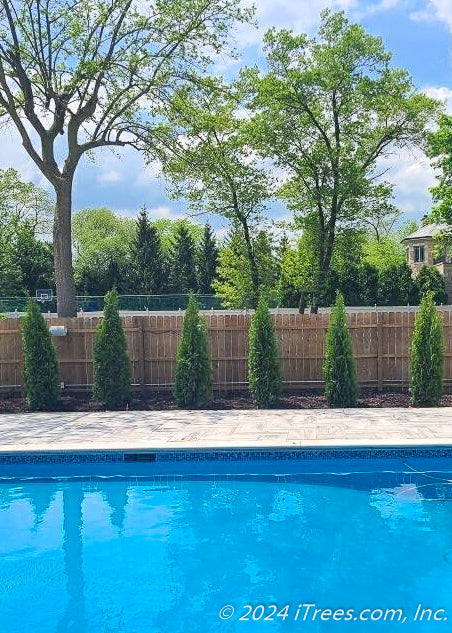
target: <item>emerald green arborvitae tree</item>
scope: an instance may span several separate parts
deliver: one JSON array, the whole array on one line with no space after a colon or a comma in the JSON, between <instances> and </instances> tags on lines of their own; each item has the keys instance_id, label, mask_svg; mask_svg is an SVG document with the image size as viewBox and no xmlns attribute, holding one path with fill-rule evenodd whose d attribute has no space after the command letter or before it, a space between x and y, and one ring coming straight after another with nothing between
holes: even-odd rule
<instances>
[{"instance_id":1,"label":"emerald green arborvitae tree","mask_svg":"<svg viewBox=\"0 0 452 633\"><path fill-rule=\"evenodd\" d=\"M104 317L97 330L94 348L94 377L93 398L98 401L108 409L115 409L123 407L131 400L131 369L127 351L127 344L118 308L118 298L116 290L111 290L105 296Z\"/></svg>"},{"instance_id":2,"label":"emerald green arborvitae tree","mask_svg":"<svg viewBox=\"0 0 452 633\"><path fill-rule=\"evenodd\" d=\"M58 403L59 397L58 366L55 350L49 329L38 305L35 301L29 301L26 312L21 324L26 394L29 407L34 410L45 410L55 408Z\"/></svg>"},{"instance_id":3,"label":"emerald green arborvitae tree","mask_svg":"<svg viewBox=\"0 0 452 633\"><path fill-rule=\"evenodd\" d=\"M212 402L212 372L209 354L207 329L204 319L199 315L197 303L194 294L190 293L188 305L184 319L180 344L177 352L176 371L175 396L178 406L182 408L207 408Z\"/></svg>"},{"instance_id":4,"label":"emerald green arborvitae tree","mask_svg":"<svg viewBox=\"0 0 452 633\"><path fill-rule=\"evenodd\" d=\"M215 277L218 261L218 250L213 232L211 226L207 223L204 228L203 237L199 248L198 261L198 288L200 293L205 294L213 294L212 283Z\"/></svg>"},{"instance_id":5,"label":"emerald green arborvitae tree","mask_svg":"<svg viewBox=\"0 0 452 633\"><path fill-rule=\"evenodd\" d=\"M437 404L442 394L443 362L443 343L442 320L436 309L432 293L428 292L422 299L420 311L417 317L411 342L410 353L410 393L414 403L420 405L433 405Z\"/></svg>"},{"instance_id":6,"label":"emerald green arborvitae tree","mask_svg":"<svg viewBox=\"0 0 452 633\"><path fill-rule=\"evenodd\" d=\"M324 367L325 397L330 406L337 407L352 407L356 405L357 393L356 367L353 355L351 336L346 321L346 316L343 297L341 293L337 293L336 301L331 313L330 321L326 338L326 351Z\"/></svg>"},{"instance_id":7,"label":"emerald green arborvitae tree","mask_svg":"<svg viewBox=\"0 0 452 633\"><path fill-rule=\"evenodd\" d=\"M186 226L182 222L177 229L171 255L170 271L171 279L171 288L174 293L186 293L197 290L196 260L195 257L195 243Z\"/></svg>"},{"instance_id":8,"label":"emerald green arborvitae tree","mask_svg":"<svg viewBox=\"0 0 452 633\"><path fill-rule=\"evenodd\" d=\"M146 209L142 208L137 221L137 228L136 235L133 242L132 249L134 273L134 292L140 294L159 294L163 291L165 275L165 264L160 242L160 238L156 228L150 223Z\"/></svg>"},{"instance_id":9,"label":"emerald green arborvitae tree","mask_svg":"<svg viewBox=\"0 0 452 633\"><path fill-rule=\"evenodd\" d=\"M252 318L249 333L249 352L248 361L249 387L255 405L259 408L268 408L274 406L278 401L281 388L281 378L276 337L267 302L261 294L256 311Z\"/></svg>"}]
</instances>

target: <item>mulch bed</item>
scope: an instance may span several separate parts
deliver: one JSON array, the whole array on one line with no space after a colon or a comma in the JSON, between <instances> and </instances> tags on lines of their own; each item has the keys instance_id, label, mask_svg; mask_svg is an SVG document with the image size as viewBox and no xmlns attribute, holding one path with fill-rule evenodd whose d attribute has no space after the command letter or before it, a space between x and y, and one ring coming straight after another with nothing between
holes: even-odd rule
<instances>
[{"instance_id":1,"label":"mulch bed","mask_svg":"<svg viewBox=\"0 0 452 633\"><path fill-rule=\"evenodd\" d=\"M368 408L397 407L413 408L408 394L401 392L388 392L381 393L370 391L361 394L357 407ZM323 396L315 392L303 392L302 394L286 393L281 398L277 409L326 409L328 406ZM253 409L254 406L250 397L247 393L237 392L228 393L220 392L215 394L212 410L229 409ZM167 392L157 392L147 399L134 399L128 410L172 410L177 409L171 393ZM61 400L59 411L66 412L72 411L79 412L102 411L102 407L85 396L65 395ZM2 396L0 400L0 413L23 413L29 411L25 399L17 396ZM452 407L452 394L445 394L441 399L439 406Z\"/></svg>"}]
</instances>

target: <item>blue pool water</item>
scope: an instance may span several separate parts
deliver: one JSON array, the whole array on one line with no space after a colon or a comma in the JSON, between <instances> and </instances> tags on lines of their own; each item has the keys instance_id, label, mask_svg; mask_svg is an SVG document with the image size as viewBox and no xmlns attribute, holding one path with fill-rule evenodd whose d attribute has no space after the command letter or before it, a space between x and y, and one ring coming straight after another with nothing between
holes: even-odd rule
<instances>
[{"instance_id":1,"label":"blue pool water","mask_svg":"<svg viewBox=\"0 0 452 633\"><path fill-rule=\"evenodd\" d=\"M354 463L279 465L280 474L259 473L259 465L208 467L215 475L190 473L143 477L70 477L9 478L0 479L0 632L5 633L149 633L265 631L334 631L451 631L452 625L452 478L450 462L411 465L403 462L373 465ZM379 612L402 608L405 621L382 620ZM414 620L418 605L433 610L421 619ZM227 605L223 617L235 610L231 618L221 620L219 612ZM325 610L313 618L313 608ZM249 620L238 620L249 612Z\"/></svg>"}]
</instances>

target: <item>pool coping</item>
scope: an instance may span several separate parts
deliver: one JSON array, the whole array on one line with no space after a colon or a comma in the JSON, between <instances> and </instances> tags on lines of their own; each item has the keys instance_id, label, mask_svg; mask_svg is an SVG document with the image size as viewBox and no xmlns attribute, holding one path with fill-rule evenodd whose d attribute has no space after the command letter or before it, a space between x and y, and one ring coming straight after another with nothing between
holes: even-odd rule
<instances>
[{"instance_id":1,"label":"pool coping","mask_svg":"<svg viewBox=\"0 0 452 633\"><path fill-rule=\"evenodd\" d=\"M220 458L221 453L281 454L296 453L300 455L322 451L327 453L350 452L354 454L358 452L413 451L446 452L452 456L452 408L398 408L356 409L263 410L131 411L4 414L0 415L0 464L9 459L47 455L56 459L73 454L74 459L102 454L106 456L157 454L163 460L165 454L179 460L183 454L214 455Z\"/></svg>"},{"instance_id":2,"label":"pool coping","mask_svg":"<svg viewBox=\"0 0 452 633\"><path fill-rule=\"evenodd\" d=\"M452 449L452 440L443 442L427 438L416 440L403 440L399 442L392 440L371 441L367 440L357 441L352 440L339 442L334 440L314 442L301 442L290 445L269 443L249 444L228 442L215 444L211 442L203 446L197 444L183 443L170 446L161 444L125 445L121 443L104 445L100 444L72 444L34 445L30 446L22 445L0 446L0 456L19 454L64 454L69 453L80 454L103 453L121 453L125 454L179 452L220 452L229 451L233 452L254 451L282 451L353 450L374 449L378 450L393 449Z\"/></svg>"}]
</instances>

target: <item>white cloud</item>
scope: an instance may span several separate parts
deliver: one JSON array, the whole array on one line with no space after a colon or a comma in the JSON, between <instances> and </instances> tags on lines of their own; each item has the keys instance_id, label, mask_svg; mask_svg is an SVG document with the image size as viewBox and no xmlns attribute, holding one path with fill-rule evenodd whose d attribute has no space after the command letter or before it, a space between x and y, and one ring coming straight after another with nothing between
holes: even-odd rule
<instances>
[{"instance_id":1,"label":"white cloud","mask_svg":"<svg viewBox=\"0 0 452 633\"><path fill-rule=\"evenodd\" d=\"M120 182L123 178L121 173L115 169L110 169L112 170L102 171L100 172L97 178L99 182L104 183Z\"/></svg>"},{"instance_id":2,"label":"white cloud","mask_svg":"<svg viewBox=\"0 0 452 633\"><path fill-rule=\"evenodd\" d=\"M365 17L392 10L393 9L400 5L403 0L381 0L369 5L364 5L356 11L354 11L352 16L354 20L359 20Z\"/></svg>"},{"instance_id":3,"label":"white cloud","mask_svg":"<svg viewBox=\"0 0 452 633\"><path fill-rule=\"evenodd\" d=\"M383 169L389 168L388 173L383 177L394 184L395 202L402 212L412 217L419 218L431 209L432 201L430 190L436 181L435 174L430 160L421 150L404 150L380 161L379 166ZM452 90L444 86L427 86L421 90L429 96L444 102L447 113L452 113Z\"/></svg>"},{"instance_id":4,"label":"white cloud","mask_svg":"<svg viewBox=\"0 0 452 633\"><path fill-rule=\"evenodd\" d=\"M256 3L252 0L246 0L245 5L256 5L256 18L258 29L248 25L240 25L237 30L237 42L241 48L253 45L260 45L263 35L269 28L274 27L278 29L286 28L298 32L312 32L319 24L321 11L326 8L348 11L359 8L358 0L312 0L260 0Z\"/></svg>"},{"instance_id":5,"label":"white cloud","mask_svg":"<svg viewBox=\"0 0 452 633\"><path fill-rule=\"evenodd\" d=\"M140 156L140 167L136 178L133 184L138 187L144 187L149 186L150 182L160 176L160 166L157 160L147 164L143 164Z\"/></svg>"},{"instance_id":6,"label":"white cloud","mask_svg":"<svg viewBox=\"0 0 452 633\"><path fill-rule=\"evenodd\" d=\"M452 89L443 86L441 87L432 87L425 87L421 90L429 96L441 101L444 102L446 109L446 113L452 114Z\"/></svg>"},{"instance_id":7,"label":"white cloud","mask_svg":"<svg viewBox=\"0 0 452 633\"><path fill-rule=\"evenodd\" d=\"M435 175L429 159L419 150L405 150L395 153L391 156L379 161L378 168L389 169L383 178L394 184L395 204L403 213L411 217L420 218L425 212L430 210L432 202L429 189L435 184Z\"/></svg>"},{"instance_id":8,"label":"white cloud","mask_svg":"<svg viewBox=\"0 0 452 633\"><path fill-rule=\"evenodd\" d=\"M429 21L436 20L443 21L449 28L452 32L452 4L451 0L427 0L425 7L418 11L411 13L410 18L416 21Z\"/></svg>"},{"instance_id":9,"label":"white cloud","mask_svg":"<svg viewBox=\"0 0 452 633\"><path fill-rule=\"evenodd\" d=\"M161 206L148 208L146 206L147 213L151 220L162 219L170 219L174 220L178 219L187 218L187 214L182 213L179 211L168 206L162 205ZM131 217L133 218L137 217L139 210L135 209L119 208L121 209L115 209L115 213L121 216L129 218Z\"/></svg>"},{"instance_id":10,"label":"white cloud","mask_svg":"<svg viewBox=\"0 0 452 633\"><path fill-rule=\"evenodd\" d=\"M22 145L21 137L15 128L11 125L1 129L0 136L1 140L0 169L15 168L21 175L23 180L32 182L37 185L49 191L53 191L52 187L29 156Z\"/></svg>"},{"instance_id":11,"label":"white cloud","mask_svg":"<svg viewBox=\"0 0 452 633\"><path fill-rule=\"evenodd\" d=\"M151 218L155 219L162 218L170 218L174 219L177 217L185 217L175 211L169 207L165 206L158 206L160 207L152 208L148 209L148 214Z\"/></svg>"}]
</instances>

